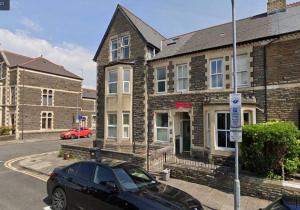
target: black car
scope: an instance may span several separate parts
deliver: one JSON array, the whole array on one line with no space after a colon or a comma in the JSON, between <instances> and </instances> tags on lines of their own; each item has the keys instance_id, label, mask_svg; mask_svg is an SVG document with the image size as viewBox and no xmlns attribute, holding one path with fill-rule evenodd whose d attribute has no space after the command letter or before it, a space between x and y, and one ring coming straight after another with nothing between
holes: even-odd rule
<instances>
[{"instance_id":1,"label":"black car","mask_svg":"<svg viewBox=\"0 0 300 210\"><path fill-rule=\"evenodd\" d=\"M300 210L300 195L283 195L282 198L279 199L275 201L266 207L266 208L260 210Z\"/></svg>"},{"instance_id":2,"label":"black car","mask_svg":"<svg viewBox=\"0 0 300 210\"><path fill-rule=\"evenodd\" d=\"M132 210L203 210L202 206L200 202L188 194L176 188L160 183L143 169L128 163L123 163L91 161L81 161L66 167L60 168L56 168L51 175L47 183L47 189L48 195L52 203L52 210L78 209L85 210L117 210L121 209Z\"/></svg>"}]
</instances>

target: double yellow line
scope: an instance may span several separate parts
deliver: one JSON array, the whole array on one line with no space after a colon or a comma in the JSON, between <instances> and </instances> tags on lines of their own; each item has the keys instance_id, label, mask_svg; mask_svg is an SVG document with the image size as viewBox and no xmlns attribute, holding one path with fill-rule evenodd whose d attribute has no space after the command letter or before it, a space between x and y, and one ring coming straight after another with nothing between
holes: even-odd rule
<instances>
[{"instance_id":1,"label":"double yellow line","mask_svg":"<svg viewBox=\"0 0 300 210\"><path fill-rule=\"evenodd\" d=\"M22 167L18 168L13 166L13 164L19 161L23 160L27 158L32 158L38 156L40 156L45 155L50 153L48 151L47 153L35 154L36 155L23 156L15 158L12 159L5 162L4 165L7 168L14 171L25 174L26 175L33 177L40 180L44 182L47 182L48 178L46 175L43 175L36 172L31 171L26 169L22 169Z\"/></svg>"}]
</instances>

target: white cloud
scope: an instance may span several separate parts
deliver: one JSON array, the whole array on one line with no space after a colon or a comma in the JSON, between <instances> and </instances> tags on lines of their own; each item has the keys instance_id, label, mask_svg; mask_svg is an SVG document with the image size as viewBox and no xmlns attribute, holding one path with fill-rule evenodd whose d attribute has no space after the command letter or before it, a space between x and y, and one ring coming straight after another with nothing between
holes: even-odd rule
<instances>
[{"instance_id":1,"label":"white cloud","mask_svg":"<svg viewBox=\"0 0 300 210\"><path fill-rule=\"evenodd\" d=\"M96 63L92 61L93 55L90 51L78 45L70 43L65 42L59 45L55 45L46 40L33 37L28 34L21 31L12 32L12 31L6 29L0 28L0 37L1 49L7 50L31 57L37 57L41 55L46 58L57 64L64 66L68 70L82 77L82 72L83 70L84 85L85 87L96 88Z\"/></svg>"},{"instance_id":2,"label":"white cloud","mask_svg":"<svg viewBox=\"0 0 300 210\"><path fill-rule=\"evenodd\" d=\"M38 32L42 30L42 27L37 23L30 19L26 17L23 17L21 20L21 24L26 27L26 28L31 30L35 32Z\"/></svg>"}]
</instances>

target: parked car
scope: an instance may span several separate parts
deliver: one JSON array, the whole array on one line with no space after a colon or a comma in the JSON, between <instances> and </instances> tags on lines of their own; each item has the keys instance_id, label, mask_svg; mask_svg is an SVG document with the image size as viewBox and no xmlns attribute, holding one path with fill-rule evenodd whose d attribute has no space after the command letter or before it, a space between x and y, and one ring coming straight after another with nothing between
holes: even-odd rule
<instances>
[{"instance_id":1,"label":"parked car","mask_svg":"<svg viewBox=\"0 0 300 210\"><path fill-rule=\"evenodd\" d=\"M129 210L202 210L203 208L200 202L188 194L176 188L160 183L154 178L140 167L127 163L117 163L111 162L107 163L96 161L80 161L69 166L55 169L48 180L47 185L47 192L52 205L53 210L77 209L94 210L118 210L122 209Z\"/></svg>"},{"instance_id":2,"label":"parked car","mask_svg":"<svg viewBox=\"0 0 300 210\"><path fill-rule=\"evenodd\" d=\"M64 132L63 131L60 135L61 139L73 139L78 138L78 132L79 134L77 127L76 129L72 129L68 131ZM92 130L88 128L84 127L83 127L81 128L80 129L80 137L87 137L89 138L92 134Z\"/></svg>"},{"instance_id":3,"label":"parked car","mask_svg":"<svg viewBox=\"0 0 300 210\"><path fill-rule=\"evenodd\" d=\"M279 199L273 202L265 208L260 210L299 210L300 208L300 195L283 195L282 198Z\"/></svg>"}]
</instances>

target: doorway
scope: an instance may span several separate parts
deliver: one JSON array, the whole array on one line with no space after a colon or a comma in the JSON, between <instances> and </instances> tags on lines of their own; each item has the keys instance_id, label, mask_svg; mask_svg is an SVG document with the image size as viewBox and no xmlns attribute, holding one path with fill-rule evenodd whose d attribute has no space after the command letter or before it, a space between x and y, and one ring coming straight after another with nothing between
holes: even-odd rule
<instances>
[{"instance_id":1,"label":"doorway","mask_svg":"<svg viewBox=\"0 0 300 210\"><path fill-rule=\"evenodd\" d=\"M190 153L191 141L191 131L190 118L188 112L178 112L180 113L176 113L175 120L175 131L176 135L175 142L175 153L178 154L186 153Z\"/></svg>"}]
</instances>

